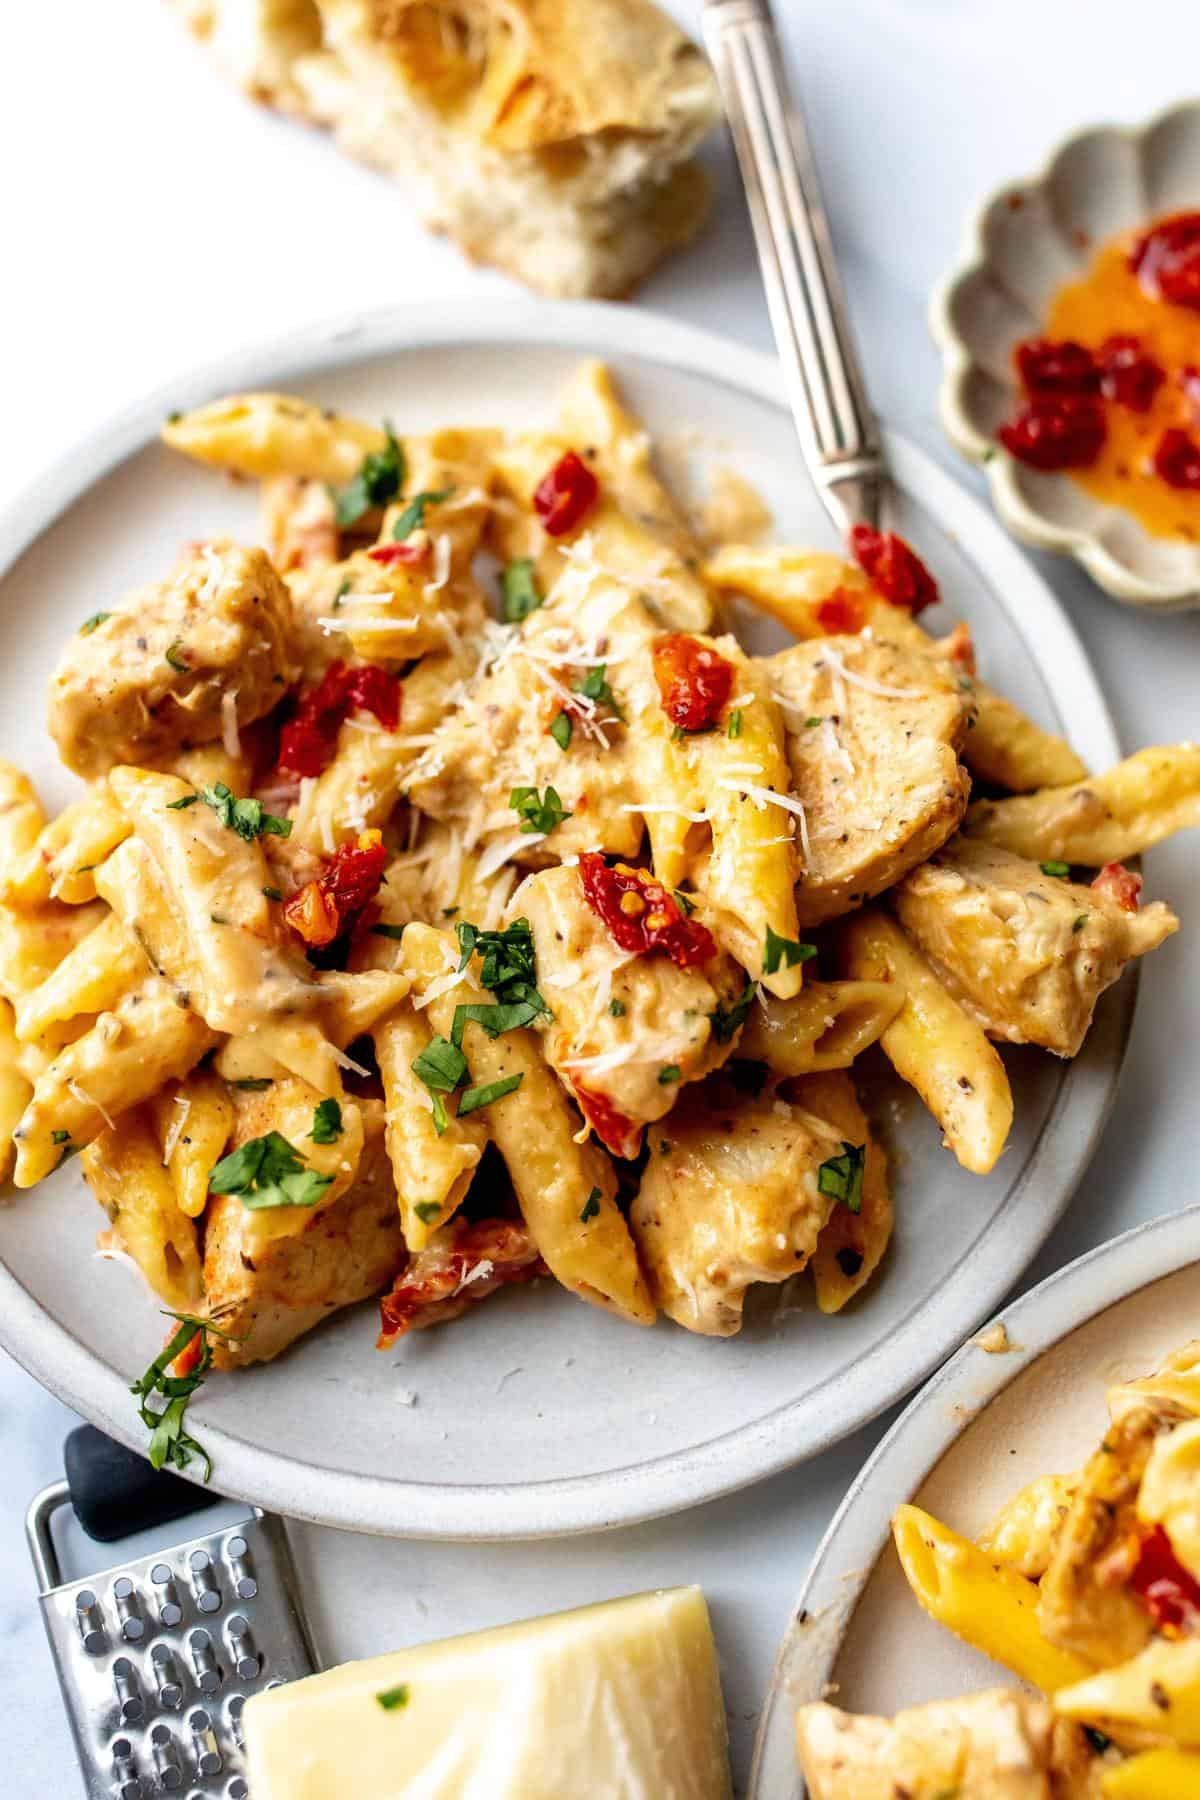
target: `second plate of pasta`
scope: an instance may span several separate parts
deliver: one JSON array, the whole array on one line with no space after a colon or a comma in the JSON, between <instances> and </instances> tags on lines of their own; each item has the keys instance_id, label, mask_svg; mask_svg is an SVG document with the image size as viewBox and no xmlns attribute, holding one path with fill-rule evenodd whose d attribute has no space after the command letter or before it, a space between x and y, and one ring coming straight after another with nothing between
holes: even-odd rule
<instances>
[{"instance_id":1,"label":"second plate of pasta","mask_svg":"<svg viewBox=\"0 0 1200 1800\"><path fill-rule=\"evenodd\" d=\"M986 515L908 444L894 442L904 537L870 534L834 553L800 477L769 361L663 321L617 309L523 304L482 324L462 313L344 320L184 377L78 452L4 522L0 947L4 1154L18 1191L0 1214L0 1337L78 1410L168 1465L290 1514L361 1529L479 1538L579 1530L669 1512L751 1481L834 1442L924 1377L1016 1280L1068 1200L1114 1093L1140 958L1180 923L1123 863L1200 811L1195 747L1157 747L1122 761L1088 663L1047 589Z\"/></svg>"},{"instance_id":2,"label":"second plate of pasta","mask_svg":"<svg viewBox=\"0 0 1200 1800\"><path fill-rule=\"evenodd\" d=\"M760 1729L751 1792L763 1800L892 1800L898 1788L920 1800L951 1791L968 1800L998 1792L1083 1799L1191 1796L1200 1777L1195 1673L1200 1617L1200 1551L1195 1540L1200 1432L1200 1209L1193 1207L1125 1233L1039 1284L959 1352L903 1414L855 1482L816 1555L781 1652Z\"/></svg>"}]
</instances>

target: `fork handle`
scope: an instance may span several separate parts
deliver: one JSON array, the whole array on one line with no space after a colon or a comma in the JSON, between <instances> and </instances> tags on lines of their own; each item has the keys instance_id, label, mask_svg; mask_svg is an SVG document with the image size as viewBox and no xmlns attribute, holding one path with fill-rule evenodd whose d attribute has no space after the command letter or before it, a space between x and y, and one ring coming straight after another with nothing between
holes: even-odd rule
<instances>
[{"instance_id":1,"label":"fork handle","mask_svg":"<svg viewBox=\"0 0 1200 1800\"><path fill-rule=\"evenodd\" d=\"M767 0L705 0L704 29L745 185L773 328L804 459L821 498L843 537L857 522L878 526L887 474L878 428L869 403L834 257L828 220L805 127L787 91L782 51Z\"/></svg>"}]
</instances>

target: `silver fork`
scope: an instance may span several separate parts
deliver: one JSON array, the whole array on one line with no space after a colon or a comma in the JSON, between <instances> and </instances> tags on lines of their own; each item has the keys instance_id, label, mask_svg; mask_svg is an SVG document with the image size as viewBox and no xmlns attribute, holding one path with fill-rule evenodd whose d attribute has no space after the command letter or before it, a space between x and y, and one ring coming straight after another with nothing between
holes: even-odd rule
<instances>
[{"instance_id":1,"label":"silver fork","mask_svg":"<svg viewBox=\"0 0 1200 1800\"><path fill-rule=\"evenodd\" d=\"M856 523L879 527L889 477L879 431L866 394L807 131L787 89L782 51L767 0L704 0L704 33L729 122L748 200L773 328L804 459L819 494L843 539Z\"/></svg>"}]
</instances>

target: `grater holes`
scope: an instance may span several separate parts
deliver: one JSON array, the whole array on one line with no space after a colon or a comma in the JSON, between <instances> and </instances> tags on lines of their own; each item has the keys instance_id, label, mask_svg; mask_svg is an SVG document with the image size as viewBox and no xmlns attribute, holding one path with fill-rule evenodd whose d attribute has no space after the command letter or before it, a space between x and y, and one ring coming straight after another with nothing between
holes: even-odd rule
<instances>
[{"instance_id":1,"label":"grater holes","mask_svg":"<svg viewBox=\"0 0 1200 1800\"><path fill-rule=\"evenodd\" d=\"M188 1723L192 1736L192 1747L197 1773L206 1776L218 1773L222 1766L222 1760L210 1716L204 1709L196 1709L188 1716Z\"/></svg>"},{"instance_id":2,"label":"grater holes","mask_svg":"<svg viewBox=\"0 0 1200 1800\"><path fill-rule=\"evenodd\" d=\"M141 1720L144 1713L144 1702L139 1690L137 1673L129 1657L121 1656L116 1658L112 1666L113 1682L118 1701L121 1722L127 1725Z\"/></svg>"},{"instance_id":3,"label":"grater holes","mask_svg":"<svg viewBox=\"0 0 1200 1800\"><path fill-rule=\"evenodd\" d=\"M178 1791L183 1787L184 1773L179 1761L176 1745L170 1729L164 1724L160 1723L154 1726L150 1734L151 1755L154 1762L159 1787L166 1791Z\"/></svg>"},{"instance_id":4,"label":"grater holes","mask_svg":"<svg viewBox=\"0 0 1200 1800\"><path fill-rule=\"evenodd\" d=\"M106 1639L102 1614L93 1590L85 1588L78 1591L76 1598L76 1621L84 1649L89 1654L94 1655L105 1649Z\"/></svg>"},{"instance_id":5,"label":"grater holes","mask_svg":"<svg viewBox=\"0 0 1200 1800\"><path fill-rule=\"evenodd\" d=\"M237 1776L231 1781L227 1790L228 1800L247 1800L249 1790L244 1777Z\"/></svg>"},{"instance_id":6,"label":"grater holes","mask_svg":"<svg viewBox=\"0 0 1200 1800\"><path fill-rule=\"evenodd\" d=\"M189 1650L197 1684L203 1694L212 1694L220 1686L221 1674L214 1652L211 1637L207 1630L197 1629L189 1634Z\"/></svg>"},{"instance_id":7,"label":"grater holes","mask_svg":"<svg viewBox=\"0 0 1200 1800\"><path fill-rule=\"evenodd\" d=\"M227 1627L234 1667L239 1678L246 1681L253 1681L261 1671L261 1660L255 1651L248 1620L240 1614L230 1618Z\"/></svg>"},{"instance_id":8,"label":"grater holes","mask_svg":"<svg viewBox=\"0 0 1200 1800\"><path fill-rule=\"evenodd\" d=\"M118 1616L121 1622L121 1634L128 1642L140 1642L145 1636L145 1621L140 1615L137 1591L132 1580L127 1576L121 1576L114 1581L112 1590Z\"/></svg>"},{"instance_id":9,"label":"grater holes","mask_svg":"<svg viewBox=\"0 0 1200 1800\"><path fill-rule=\"evenodd\" d=\"M221 1604L220 1594L213 1568L212 1558L206 1550L196 1549L189 1556L189 1566L192 1572L192 1585L198 1609L203 1613L217 1612Z\"/></svg>"}]
</instances>

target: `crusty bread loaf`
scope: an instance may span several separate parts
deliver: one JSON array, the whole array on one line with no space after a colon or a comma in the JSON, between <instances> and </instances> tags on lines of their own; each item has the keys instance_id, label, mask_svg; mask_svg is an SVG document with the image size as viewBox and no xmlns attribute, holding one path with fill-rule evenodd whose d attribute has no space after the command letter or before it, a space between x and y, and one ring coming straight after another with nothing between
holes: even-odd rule
<instances>
[{"instance_id":1,"label":"crusty bread loaf","mask_svg":"<svg viewBox=\"0 0 1200 1800\"><path fill-rule=\"evenodd\" d=\"M455 238L471 259L496 265L540 291L565 296L624 294L670 249L692 237L708 210L708 181L693 154L718 115L715 84L701 53L650 0L170 0L230 76L256 98L331 128L344 151L387 172L407 191L426 224Z\"/></svg>"}]
</instances>

